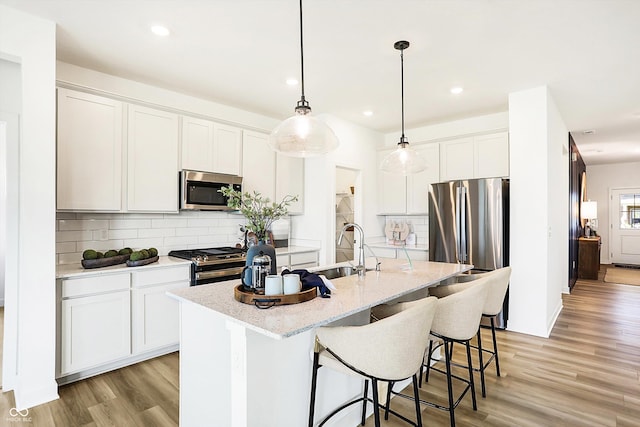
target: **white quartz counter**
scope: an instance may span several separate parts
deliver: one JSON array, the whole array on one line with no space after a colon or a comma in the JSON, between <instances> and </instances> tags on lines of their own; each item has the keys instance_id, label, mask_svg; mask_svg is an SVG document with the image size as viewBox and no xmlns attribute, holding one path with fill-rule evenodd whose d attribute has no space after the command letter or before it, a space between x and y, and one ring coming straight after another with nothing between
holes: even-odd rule
<instances>
[{"instance_id":1,"label":"white quartz counter","mask_svg":"<svg viewBox=\"0 0 640 427\"><path fill-rule=\"evenodd\" d=\"M108 274L112 274L125 271L129 272L134 271L139 271L147 269L170 267L180 265L191 264L191 261L167 256L160 256L158 262L152 263L147 265L136 267L129 267L124 263L111 266L89 269L84 269L80 263L68 264L61 264L56 266L56 279L66 279L76 277L84 276L88 277Z\"/></svg>"},{"instance_id":2,"label":"white quartz counter","mask_svg":"<svg viewBox=\"0 0 640 427\"><path fill-rule=\"evenodd\" d=\"M321 249L315 247L297 246L293 245L295 246L281 247L275 249L277 255L287 255L300 253L317 252Z\"/></svg>"},{"instance_id":3,"label":"white quartz counter","mask_svg":"<svg viewBox=\"0 0 640 427\"><path fill-rule=\"evenodd\" d=\"M443 280L471 269L470 265L464 265L418 261L413 262L413 270L406 269L406 260L385 260L381 272L369 271L363 280L354 275L332 280L337 289L333 291L331 298L318 297L308 302L290 305L277 306L267 309L259 309L254 306L238 302L234 298L234 289L241 281L234 280L172 291L168 294L185 303L192 303L214 311L239 324L263 335L278 339L286 338L335 321L438 283Z\"/></svg>"}]
</instances>

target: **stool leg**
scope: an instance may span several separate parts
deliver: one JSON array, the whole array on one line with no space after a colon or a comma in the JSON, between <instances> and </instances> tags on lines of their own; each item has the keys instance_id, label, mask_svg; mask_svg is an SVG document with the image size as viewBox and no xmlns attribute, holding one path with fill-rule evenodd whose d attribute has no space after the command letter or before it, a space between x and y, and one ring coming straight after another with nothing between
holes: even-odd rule
<instances>
[{"instance_id":1,"label":"stool leg","mask_svg":"<svg viewBox=\"0 0 640 427\"><path fill-rule=\"evenodd\" d=\"M367 401L368 391L369 379L365 380L365 381L363 397L363 405L361 419L361 426L364 426L366 421L366 413Z\"/></svg>"},{"instance_id":2,"label":"stool leg","mask_svg":"<svg viewBox=\"0 0 640 427\"><path fill-rule=\"evenodd\" d=\"M427 360L425 378L425 382L428 382L429 380L430 369L432 353L433 349L433 341L430 340L429 343L428 355ZM421 368L419 385L421 388L422 382L422 370Z\"/></svg>"},{"instance_id":3,"label":"stool leg","mask_svg":"<svg viewBox=\"0 0 640 427\"><path fill-rule=\"evenodd\" d=\"M479 328L477 334L478 353L480 369L481 385L482 397L484 398L486 397L485 378L484 369L483 354L481 334L481 328Z\"/></svg>"},{"instance_id":4,"label":"stool leg","mask_svg":"<svg viewBox=\"0 0 640 427\"><path fill-rule=\"evenodd\" d=\"M388 420L390 402L391 396L391 392L394 385L394 381L390 381L388 384L386 400L385 405L385 415L383 419Z\"/></svg>"},{"instance_id":5,"label":"stool leg","mask_svg":"<svg viewBox=\"0 0 640 427\"><path fill-rule=\"evenodd\" d=\"M496 367L497 377L501 376L500 373L499 359L498 352L496 336L495 325L495 316L491 318L491 327L493 343L493 347L495 356Z\"/></svg>"},{"instance_id":6,"label":"stool leg","mask_svg":"<svg viewBox=\"0 0 640 427\"><path fill-rule=\"evenodd\" d=\"M477 404L476 400L475 389L474 374L472 365L471 352L470 342L467 340L466 345L468 365L468 369L470 378L470 386L471 390L473 407L474 411L477 410Z\"/></svg>"},{"instance_id":7,"label":"stool leg","mask_svg":"<svg viewBox=\"0 0 640 427\"><path fill-rule=\"evenodd\" d=\"M416 412L417 427L422 427L421 413L420 406L420 400L418 386L418 381L417 376L415 373L413 376L413 385L414 397Z\"/></svg>"},{"instance_id":8,"label":"stool leg","mask_svg":"<svg viewBox=\"0 0 640 427\"><path fill-rule=\"evenodd\" d=\"M319 361L319 352L314 352L312 379L311 387L310 404L309 416L308 425L309 427L313 427L314 416L315 402L316 392L317 376L319 365L318 361Z\"/></svg>"},{"instance_id":9,"label":"stool leg","mask_svg":"<svg viewBox=\"0 0 640 427\"><path fill-rule=\"evenodd\" d=\"M380 427L380 413L379 415L378 392L377 381L374 377L372 380L372 385L374 412L374 423L375 427Z\"/></svg>"},{"instance_id":10,"label":"stool leg","mask_svg":"<svg viewBox=\"0 0 640 427\"><path fill-rule=\"evenodd\" d=\"M448 392L449 408L450 416L450 423L451 427L455 427L454 403L453 396L452 382L451 371L451 364L449 348L450 343L445 338L444 343L445 363L446 369L447 382Z\"/></svg>"}]
</instances>

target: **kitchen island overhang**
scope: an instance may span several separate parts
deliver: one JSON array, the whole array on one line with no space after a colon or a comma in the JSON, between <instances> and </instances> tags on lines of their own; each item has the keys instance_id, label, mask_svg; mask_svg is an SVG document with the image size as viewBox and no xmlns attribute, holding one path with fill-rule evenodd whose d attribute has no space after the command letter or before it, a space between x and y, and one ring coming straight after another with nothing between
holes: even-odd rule
<instances>
[{"instance_id":1,"label":"kitchen island overhang","mask_svg":"<svg viewBox=\"0 0 640 427\"><path fill-rule=\"evenodd\" d=\"M311 356L316 328L327 325L361 325L369 322L370 307L396 300L411 298L412 294L424 294L425 289L471 269L472 265L465 265L429 262L414 262L410 271L402 260L385 259L381 272L369 271L364 279L354 275L332 280L337 289L330 298L317 298L300 304L277 306L264 310L235 301L232 290L240 282L236 280L172 291L168 294L180 302L181 319L180 358L180 424L184 426L212 425L221 426L265 426L306 425L311 374ZM316 414L320 417L361 392L363 381L337 373L326 371L319 376ZM355 426L359 421L358 408L348 412L335 425Z\"/></svg>"}]
</instances>

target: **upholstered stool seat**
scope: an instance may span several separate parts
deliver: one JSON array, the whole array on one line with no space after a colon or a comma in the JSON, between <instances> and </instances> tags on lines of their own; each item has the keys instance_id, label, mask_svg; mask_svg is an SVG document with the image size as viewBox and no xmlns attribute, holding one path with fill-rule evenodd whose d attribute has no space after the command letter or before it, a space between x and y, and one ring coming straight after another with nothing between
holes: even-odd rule
<instances>
[{"instance_id":1,"label":"upholstered stool seat","mask_svg":"<svg viewBox=\"0 0 640 427\"><path fill-rule=\"evenodd\" d=\"M486 398L485 371L490 364L495 361L496 371L498 377L500 373L499 357L496 336L495 319L502 309L505 296L507 291L511 273L511 267L505 267L500 269L489 272L478 274L457 276L458 283L430 288L430 295L440 298L460 292L473 285L478 280L488 280L488 291L482 312L482 316L490 320L490 327L492 335L493 346L493 350L483 349L481 335L481 329L478 327L477 336L477 346L471 346L478 349L479 367L475 369L480 372L481 380L482 396ZM484 353L490 354L489 360L484 361Z\"/></svg>"},{"instance_id":2,"label":"upholstered stool seat","mask_svg":"<svg viewBox=\"0 0 640 427\"><path fill-rule=\"evenodd\" d=\"M322 426L330 418L341 410L358 402L362 402L362 426L365 422L367 402L373 402L375 426L380 426L380 417L379 412L380 406L415 426L422 426L417 373L422 365L432 321L436 308L437 299L432 297L403 304L402 310L396 314L376 322L361 326L322 327L317 330L313 365L309 420L309 427L313 426L316 394L316 385L319 368L324 367L360 377L365 380L363 396L341 406L327 416L318 426ZM378 393L378 383L399 381L412 378L413 382L416 416L415 422L389 409L389 402L384 406L379 404ZM372 384L372 398L368 397L369 380Z\"/></svg>"}]
</instances>

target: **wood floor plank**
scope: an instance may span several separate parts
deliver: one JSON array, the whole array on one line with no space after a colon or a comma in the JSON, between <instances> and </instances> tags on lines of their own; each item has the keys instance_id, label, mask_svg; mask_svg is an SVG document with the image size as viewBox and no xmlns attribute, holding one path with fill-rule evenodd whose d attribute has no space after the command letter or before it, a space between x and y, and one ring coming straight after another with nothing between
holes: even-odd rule
<instances>
[{"instance_id":1,"label":"wood floor plank","mask_svg":"<svg viewBox=\"0 0 640 427\"><path fill-rule=\"evenodd\" d=\"M563 296L563 308L549 339L506 331L498 331L497 337L500 354L502 376L497 378L493 365L487 373L487 399L480 398L478 377L478 410L473 412L468 395L456 410L456 419L458 427L558 427L639 427L640 420L640 287L606 283L601 280L579 280L570 295ZM31 422L28 427L96 427L103 426L136 427L177 426L179 421L179 353L173 353L59 388L60 399L30 410ZM423 399L446 403L446 384L444 376L433 373L429 384L423 384L420 394ZM422 416L425 426L448 426L450 421L446 412L423 406ZM391 406L412 420L414 413L413 401L395 397ZM0 397L0 414L7 414L14 405L13 395L10 391ZM392 416L383 426L398 427L407 425ZM462 346L456 346L454 360L464 362L465 356ZM483 330L483 343L490 343L490 331ZM373 417L369 418L365 426L373 426Z\"/></svg>"}]
</instances>

